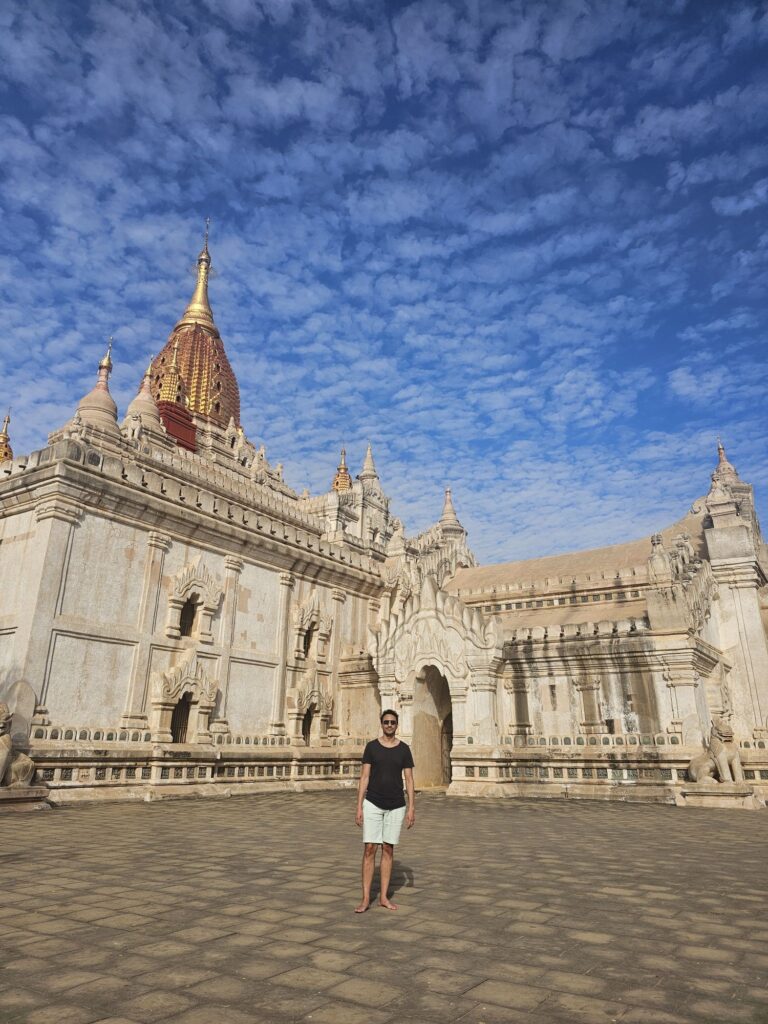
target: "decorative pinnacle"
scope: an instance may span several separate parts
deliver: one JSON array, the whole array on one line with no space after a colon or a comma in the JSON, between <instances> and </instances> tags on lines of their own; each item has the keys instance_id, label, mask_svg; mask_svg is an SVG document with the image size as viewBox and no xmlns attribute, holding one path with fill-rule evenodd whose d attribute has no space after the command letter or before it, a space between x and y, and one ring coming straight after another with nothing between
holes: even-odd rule
<instances>
[{"instance_id":1,"label":"decorative pinnacle","mask_svg":"<svg viewBox=\"0 0 768 1024\"><path fill-rule=\"evenodd\" d=\"M186 324L199 324L207 328L214 334L218 334L213 318L208 296L208 283L211 265L211 259L208 248L210 218L206 218L206 225L204 237L204 245L197 258L197 280L195 289L182 317L176 325L176 329Z\"/></svg>"},{"instance_id":2,"label":"decorative pinnacle","mask_svg":"<svg viewBox=\"0 0 768 1024\"><path fill-rule=\"evenodd\" d=\"M362 480L378 478L378 476L373 458L371 444L369 441L367 448L362 469L358 477Z\"/></svg>"},{"instance_id":3,"label":"decorative pinnacle","mask_svg":"<svg viewBox=\"0 0 768 1024\"><path fill-rule=\"evenodd\" d=\"M113 336L109 336L107 352L99 363L99 369L105 368L109 374L112 370L113 366L111 358L111 354L113 346Z\"/></svg>"},{"instance_id":4,"label":"decorative pinnacle","mask_svg":"<svg viewBox=\"0 0 768 1024\"><path fill-rule=\"evenodd\" d=\"M348 491L352 489L352 481L348 469L346 461L346 449L342 447L340 462L333 480L332 489L336 491Z\"/></svg>"},{"instance_id":5,"label":"decorative pinnacle","mask_svg":"<svg viewBox=\"0 0 768 1024\"><path fill-rule=\"evenodd\" d=\"M0 430L0 462L8 461L13 459L13 451L9 440L8 429L11 417L11 411L9 407L3 422L2 430Z\"/></svg>"},{"instance_id":6,"label":"decorative pinnacle","mask_svg":"<svg viewBox=\"0 0 768 1024\"><path fill-rule=\"evenodd\" d=\"M453 531L464 531L458 519L455 508L453 504L451 488L446 486L444 504L442 514L439 523L444 530Z\"/></svg>"}]
</instances>

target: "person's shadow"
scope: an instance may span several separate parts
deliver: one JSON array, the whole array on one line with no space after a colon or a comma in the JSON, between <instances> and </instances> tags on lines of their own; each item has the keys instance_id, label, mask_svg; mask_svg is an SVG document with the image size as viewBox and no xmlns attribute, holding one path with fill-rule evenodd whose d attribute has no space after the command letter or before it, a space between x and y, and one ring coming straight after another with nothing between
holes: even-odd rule
<instances>
[{"instance_id":1,"label":"person's shadow","mask_svg":"<svg viewBox=\"0 0 768 1024\"><path fill-rule=\"evenodd\" d=\"M396 892L403 887L414 887L415 882L413 869L409 866L395 860L390 881L390 889L392 893Z\"/></svg>"}]
</instances>

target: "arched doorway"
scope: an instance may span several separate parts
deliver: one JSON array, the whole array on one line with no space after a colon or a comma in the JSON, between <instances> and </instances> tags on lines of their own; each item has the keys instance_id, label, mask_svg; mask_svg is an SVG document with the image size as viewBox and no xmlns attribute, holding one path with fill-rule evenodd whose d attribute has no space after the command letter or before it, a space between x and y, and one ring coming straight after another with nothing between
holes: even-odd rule
<instances>
[{"instance_id":1,"label":"arched doorway","mask_svg":"<svg viewBox=\"0 0 768 1024\"><path fill-rule=\"evenodd\" d=\"M413 705L413 729L411 743L415 765L414 778L418 787L445 786L451 782L451 750L453 742L453 726L451 698L447 680L436 666L430 665L421 670L415 679Z\"/></svg>"}]
</instances>

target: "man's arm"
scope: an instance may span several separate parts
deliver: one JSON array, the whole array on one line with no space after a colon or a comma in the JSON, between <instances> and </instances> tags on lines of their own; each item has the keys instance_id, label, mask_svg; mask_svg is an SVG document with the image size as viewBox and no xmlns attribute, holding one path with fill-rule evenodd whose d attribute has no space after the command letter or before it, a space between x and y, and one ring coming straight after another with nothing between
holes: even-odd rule
<instances>
[{"instance_id":1,"label":"man's arm","mask_svg":"<svg viewBox=\"0 0 768 1024\"><path fill-rule=\"evenodd\" d=\"M404 771L404 777L408 808L406 814L405 820L407 828L411 828L415 822L415 793L413 775L413 768L406 768Z\"/></svg>"},{"instance_id":2,"label":"man's arm","mask_svg":"<svg viewBox=\"0 0 768 1024\"><path fill-rule=\"evenodd\" d=\"M370 775L371 765L364 762L362 767L358 789L357 800L356 825L362 827L363 823L363 802L367 788Z\"/></svg>"}]
</instances>

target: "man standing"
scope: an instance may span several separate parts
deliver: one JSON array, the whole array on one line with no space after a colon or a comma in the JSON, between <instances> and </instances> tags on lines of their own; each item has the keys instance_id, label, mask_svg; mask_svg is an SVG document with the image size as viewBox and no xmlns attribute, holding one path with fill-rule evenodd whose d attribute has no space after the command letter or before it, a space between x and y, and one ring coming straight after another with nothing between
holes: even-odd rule
<instances>
[{"instance_id":1,"label":"man standing","mask_svg":"<svg viewBox=\"0 0 768 1024\"><path fill-rule=\"evenodd\" d=\"M356 824L363 827L362 899L354 912L363 914L370 906L370 893L375 867L376 849L381 846L379 905L391 911L399 908L387 898L393 863L394 846L398 843L403 819L410 830L415 821L413 769L414 763L409 746L397 738L398 714L389 708L381 714L382 736L367 743L362 760L362 769L358 791ZM403 785L404 777L407 796L407 811Z\"/></svg>"}]
</instances>

